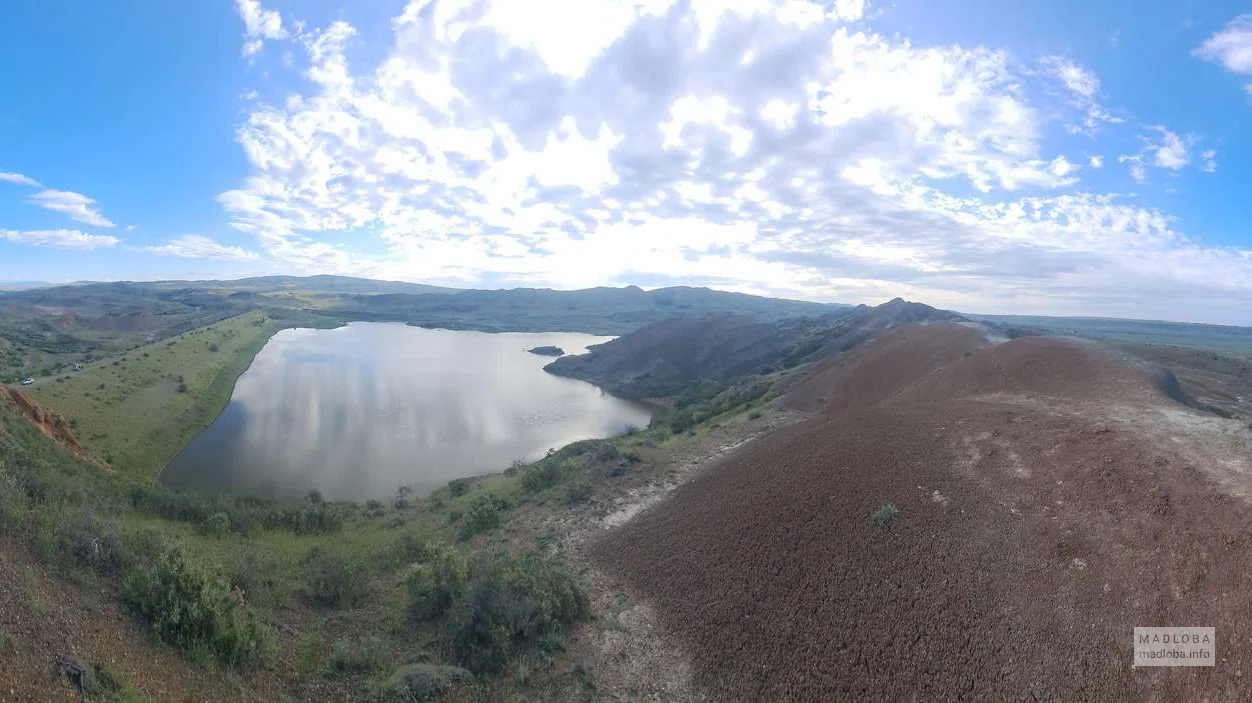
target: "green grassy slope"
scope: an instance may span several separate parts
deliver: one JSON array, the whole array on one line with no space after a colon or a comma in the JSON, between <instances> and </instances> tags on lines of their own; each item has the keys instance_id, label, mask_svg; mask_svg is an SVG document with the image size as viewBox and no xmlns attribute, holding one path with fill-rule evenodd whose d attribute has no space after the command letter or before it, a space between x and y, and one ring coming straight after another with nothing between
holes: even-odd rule
<instances>
[{"instance_id":1,"label":"green grassy slope","mask_svg":"<svg viewBox=\"0 0 1252 703\"><path fill-rule=\"evenodd\" d=\"M41 378L28 390L38 402L70 419L75 434L89 454L131 477L152 481L163 467L196 434L211 424L228 402L236 380L247 368L256 354L281 325L259 312L251 312L141 347L54 377Z\"/></svg>"}]
</instances>

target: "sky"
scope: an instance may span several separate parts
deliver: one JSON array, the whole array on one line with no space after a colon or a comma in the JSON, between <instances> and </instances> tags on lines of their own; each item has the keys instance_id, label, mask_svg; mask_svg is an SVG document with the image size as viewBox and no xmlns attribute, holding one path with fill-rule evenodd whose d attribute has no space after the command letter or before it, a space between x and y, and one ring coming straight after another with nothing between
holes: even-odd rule
<instances>
[{"instance_id":1,"label":"sky","mask_svg":"<svg viewBox=\"0 0 1252 703\"><path fill-rule=\"evenodd\" d=\"M218 0L205 2L17 0L0 9L0 281L150 280L328 273L466 287L697 286L821 301L874 304L897 296L967 312L1111 316L1252 325L1252 13L1246 4L1221 0L1134 1L904 0L502 0Z\"/></svg>"}]
</instances>

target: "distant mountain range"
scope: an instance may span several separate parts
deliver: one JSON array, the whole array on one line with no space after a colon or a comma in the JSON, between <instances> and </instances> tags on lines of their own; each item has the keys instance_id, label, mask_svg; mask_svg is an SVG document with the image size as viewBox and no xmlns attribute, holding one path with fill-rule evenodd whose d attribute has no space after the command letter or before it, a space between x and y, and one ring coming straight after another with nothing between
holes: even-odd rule
<instances>
[{"instance_id":1,"label":"distant mountain range","mask_svg":"<svg viewBox=\"0 0 1252 703\"><path fill-rule=\"evenodd\" d=\"M770 298L689 287L674 287L645 291L637 287L561 291L547 289L467 290L336 276L270 276L229 281L180 281L83 283L0 292L0 378L24 374L45 375L57 367L95 355L120 351L256 309L290 327L331 327L352 321L391 321L436 328L494 331L572 331L608 335L622 335L652 322L676 318L700 318L710 314L730 314L761 322L828 315L847 306Z\"/></svg>"}]
</instances>

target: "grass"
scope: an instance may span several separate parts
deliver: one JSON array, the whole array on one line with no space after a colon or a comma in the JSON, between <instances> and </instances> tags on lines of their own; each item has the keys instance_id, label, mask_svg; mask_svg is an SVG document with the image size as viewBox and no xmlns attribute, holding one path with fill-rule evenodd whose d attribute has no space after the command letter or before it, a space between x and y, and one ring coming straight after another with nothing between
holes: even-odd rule
<instances>
[{"instance_id":1,"label":"grass","mask_svg":"<svg viewBox=\"0 0 1252 703\"><path fill-rule=\"evenodd\" d=\"M193 659L238 671L240 676L277 675L263 666L269 661L293 661L292 684L320 677L319 687L345 681L360 694L375 692L420 699L471 680L544 676L564 649L569 626L590 614L580 583L542 533L529 538L509 522L520 510L557 513L594 496L601 487L636 469L640 448L668 442L674 435L666 421L617 439L580 441L502 474L455 481L425 498L407 492L362 506L324 501L320 496L285 502L171 490L152 482L156 471L193 432L192 423L208 424L228 399L232 383L279 323L254 312L94 363L62 382L37 385L38 400L78 422L78 434L93 457L112 457L113 475L51 443L0 402L0 528L23 539L55 568L91 575L93 586L114 594L161 640L186 650ZM776 393L767 379L694 393L682 407L690 412L690 432L704 432L713 423L739 423ZM279 637L277 623L292 624L305 636ZM152 438L170 442L160 451Z\"/></svg>"},{"instance_id":2,"label":"grass","mask_svg":"<svg viewBox=\"0 0 1252 703\"><path fill-rule=\"evenodd\" d=\"M871 516L878 527L887 528L898 518L899 510L891 503L885 503Z\"/></svg>"},{"instance_id":3,"label":"grass","mask_svg":"<svg viewBox=\"0 0 1252 703\"><path fill-rule=\"evenodd\" d=\"M29 390L38 402L70 419L76 426L75 434L90 456L129 476L147 481L154 480L161 469L189 440L209 425L228 403L236 380L280 325L260 312L250 312L91 363L59 382L43 379Z\"/></svg>"}]
</instances>

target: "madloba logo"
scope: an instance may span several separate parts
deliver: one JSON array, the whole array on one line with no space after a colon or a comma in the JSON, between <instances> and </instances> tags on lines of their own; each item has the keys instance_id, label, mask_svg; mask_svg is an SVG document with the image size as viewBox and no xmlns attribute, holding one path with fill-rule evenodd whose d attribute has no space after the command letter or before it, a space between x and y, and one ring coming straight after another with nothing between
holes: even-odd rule
<instances>
[{"instance_id":1,"label":"madloba logo","mask_svg":"<svg viewBox=\"0 0 1252 703\"><path fill-rule=\"evenodd\" d=\"M1134 627L1134 666L1213 666L1215 662L1215 627Z\"/></svg>"}]
</instances>

